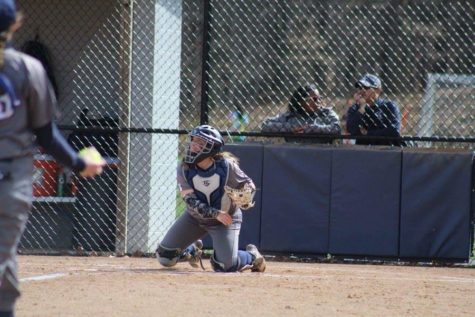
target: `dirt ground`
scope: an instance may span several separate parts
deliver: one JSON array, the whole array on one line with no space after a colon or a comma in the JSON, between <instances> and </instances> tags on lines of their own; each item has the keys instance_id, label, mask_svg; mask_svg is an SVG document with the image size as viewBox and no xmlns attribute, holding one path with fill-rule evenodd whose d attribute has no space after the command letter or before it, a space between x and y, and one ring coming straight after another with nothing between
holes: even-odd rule
<instances>
[{"instance_id":1,"label":"dirt ground","mask_svg":"<svg viewBox=\"0 0 475 317\"><path fill-rule=\"evenodd\" d=\"M268 262L266 273L215 273L211 271L209 261L204 261L206 271L191 268L187 263L180 263L173 269L162 269L154 258L102 257L19 256L20 275L22 294L17 306L17 317L38 316L112 316L116 317L131 316L359 316L475 316L475 268L418 267L379 265L331 264Z\"/></svg>"}]
</instances>

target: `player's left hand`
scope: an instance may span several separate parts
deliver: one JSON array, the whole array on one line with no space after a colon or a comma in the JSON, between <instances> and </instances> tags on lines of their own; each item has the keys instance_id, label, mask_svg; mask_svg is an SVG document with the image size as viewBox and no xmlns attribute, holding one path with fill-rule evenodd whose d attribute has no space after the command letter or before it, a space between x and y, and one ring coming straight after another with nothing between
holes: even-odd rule
<instances>
[{"instance_id":1,"label":"player's left hand","mask_svg":"<svg viewBox=\"0 0 475 317\"><path fill-rule=\"evenodd\" d=\"M240 189L234 189L226 185L224 188L229 197L237 207L243 210L247 210L251 208L255 205L254 199L255 191L255 185L251 183L247 183Z\"/></svg>"}]
</instances>

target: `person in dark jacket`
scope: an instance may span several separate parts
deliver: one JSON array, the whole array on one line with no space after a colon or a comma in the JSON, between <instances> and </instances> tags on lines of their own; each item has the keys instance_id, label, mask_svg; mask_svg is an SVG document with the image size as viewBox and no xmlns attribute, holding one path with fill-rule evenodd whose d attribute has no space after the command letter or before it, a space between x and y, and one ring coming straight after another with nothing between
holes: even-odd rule
<instances>
[{"instance_id":1,"label":"person in dark jacket","mask_svg":"<svg viewBox=\"0 0 475 317\"><path fill-rule=\"evenodd\" d=\"M280 114L274 117L268 118L262 123L262 132L284 132L298 134L306 134L315 133L327 135L339 135L341 132L339 117L334 110L323 106L322 97L315 85L305 85L297 88L293 93L288 105L288 111ZM287 142L308 143L332 143L332 138L312 138L293 137L285 139Z\"/></svg>"},{"instance_id":2,"label":"person in dark jacket","mask_svg":"<svg viewBox=\"0 0 475 317\"><path fill-rule=\"evenodd\" d=\"M382 91L381 81L377 76L370 74L365 74L355 83L356 91L354 95L355 103L348 109L346 123L347 131L353 136L359 136L364 135L382 137L400 137L401 121L400 111L395 103L386 99L380 98ZM372 145L401 145L401 141L395 140L373 139L358 139L355 144Z\"/></svg>"}]
</instances>

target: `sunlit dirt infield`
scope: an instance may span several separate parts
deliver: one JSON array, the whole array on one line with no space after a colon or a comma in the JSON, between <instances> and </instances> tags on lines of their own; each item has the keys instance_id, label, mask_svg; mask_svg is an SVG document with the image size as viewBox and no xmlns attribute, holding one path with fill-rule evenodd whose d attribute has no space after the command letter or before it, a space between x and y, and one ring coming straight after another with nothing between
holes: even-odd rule
<instances>
[{"instance_id":1,"label":"sunlit dirt infield","mask_svg":"<svg viewBox=\"0 0 475 317\"><path fill-rule=\"evenodd\" d=\"M475 316L475 268L422 267L406 266L269 262L266 273L215 273L211 271L209 261L204 261L206 271L191 268L187 263L181 263L173 269L162 269L154 258L101 257L27 256L19 256L19 271L23 295L17 304L17 316L218 316L448 316Z\"/></svg>"}]
</instances>

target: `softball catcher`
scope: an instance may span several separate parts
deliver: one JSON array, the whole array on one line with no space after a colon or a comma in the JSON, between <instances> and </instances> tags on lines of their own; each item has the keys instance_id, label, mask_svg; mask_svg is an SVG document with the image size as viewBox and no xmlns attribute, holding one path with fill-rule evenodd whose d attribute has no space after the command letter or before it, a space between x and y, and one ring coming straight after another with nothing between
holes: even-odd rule
<instances>
[{"instance_id":1,"label":"softball catcher","mask_svg":"<svg viewBox=\"0 0 475 317\"><path fill-rule=\"evenodd\" d=\"M212 239L214 252L210 260L213 270L217 272L232 272L248 270L256 272L264 272L266 266L264 257L260 254L256 246L251 244L247 245L246 251L238 250L238 242L242 219L242 209L249 209L254 205L253 201L255 186L252 180L240 169L237 158L229 152L223 152L224 141L218 130L208 125L201 125L192 130L184 159L177 169L177 178L181 195L187 206L186 210L171 227L159 245L156 253L159 261L163 266L170 267L175 265L179 262L187 261L195 268L201 262L202 244L200 238L209 233Z\"/></svg>"},{"instance_id":2,"label":"softball catcher","mask_svg":"<svg viewBox=\"0 0 475 317\"><path fill-rule=\"evenodd\" d=\"M102 157L100 162L86 155L82 158L75 153L58 130L52 119L55 111L56 99L45 71L40 62L11 48L8 42L20 23L17 19L16 7L13 0L0 0L0 203L0 317L14 317L14 305L20 293L18 287L16 259L17 248L28 218L28 214L32 204L33 151L35 151L34 136L39 144L60 162L78 172L85 177L91 177L101 172L104 164Z\"/></svg>"}]
</instances>

